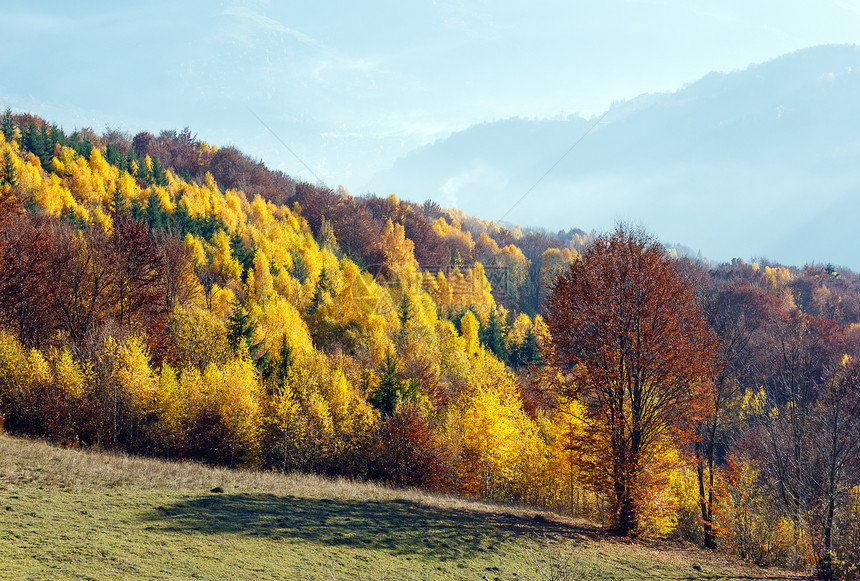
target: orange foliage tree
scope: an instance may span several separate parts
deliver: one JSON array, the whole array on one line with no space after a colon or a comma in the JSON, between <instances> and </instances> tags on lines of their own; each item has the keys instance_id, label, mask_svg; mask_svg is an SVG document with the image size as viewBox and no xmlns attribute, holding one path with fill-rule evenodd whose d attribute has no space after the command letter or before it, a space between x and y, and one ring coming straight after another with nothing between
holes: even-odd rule
<instances>
[{"instance_id":1,"label":"orange foliage tree","mask_svg":"<svg viewBox=\"0 0 860 581\"><path fill-rule=\"evenodd\" d=\"M714 368L716 341L703 316L692 287L662 246L644 233L619 224L614 233L598 237L581 258L572 263L566 273L555 280L550 297L547 321L553 339L548 356L566 377L566 395L580 398L586 407L584 458L592 458L584 467L614 503L616 529L625 535L637 532L642 502L659 466L659 449L668 437L682 443L692 432L691 422L700 414L698 409L707 399L703 393Z\"/></svg>"}]
</instances>

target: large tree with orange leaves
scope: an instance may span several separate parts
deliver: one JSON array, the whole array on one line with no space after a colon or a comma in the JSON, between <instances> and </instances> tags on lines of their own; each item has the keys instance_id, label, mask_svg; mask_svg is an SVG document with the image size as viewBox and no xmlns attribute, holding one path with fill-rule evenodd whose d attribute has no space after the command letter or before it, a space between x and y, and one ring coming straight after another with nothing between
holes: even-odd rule
<instances>
[{"instance_id":1,"label":"large tree with orange leaves","mask_svg":"<svg viewBox=\"0 0 860 581\"><path fill-rule=\"evenodd\" d=\"M643 232L619 225L613 233L601 236L552 284L547 320L552 336L549 358L561 370L567 395L582 399L586 412L582 449L590 479L614 502L616 530L624 534L635 533L639 523L640 499L650 484L659 480L660 462L657 456L668 440L678 443L691 433L692 423L707 398L703 396L714 367L716 341L697 302L692 284L686 280L662 246Z\"/></svg>"}]
</instances>

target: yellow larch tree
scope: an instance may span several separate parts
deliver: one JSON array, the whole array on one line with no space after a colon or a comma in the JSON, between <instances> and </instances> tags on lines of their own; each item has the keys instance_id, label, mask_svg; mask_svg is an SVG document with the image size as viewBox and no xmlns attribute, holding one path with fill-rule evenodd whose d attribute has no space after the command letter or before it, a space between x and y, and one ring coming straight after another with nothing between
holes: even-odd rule
<instances>
[{"instance_id":1,"label":"yellow larch tree","mask_svg":"<svg viewBox=\"0 0 860 581\"><path fill-rule=\"evenodd\" d=\"M169 324L169 330L172 336L177 360L183 368L192 367L202 370L212 363L223 363L227 360L229 352L226 329L223 320L204 307L192 305L178 305L170 315Z\"/></svg>"},{"instance_id":2,"label":"yellow larch tree","mask_svg":"<svg viewBox=\"0 0 860 581\"><path fill-rule=\"evenodd\" d=\"M265 253L260 249L254 256L253 275L249 272L248 279L249 290L252 290L254 299L261 304L265 304L274 292L274 282L269 265L269 261Z\"/></svg>"},{"instance_id":3,"label":"yellow larch tree","mask_svg":"<svg viewBox=\"0 0 860 581\"><path fill-rule=\"evenodd\" d=\"M471 262L475 247L475 242L470 232L463 230L459 221L454 218L450 225L445 218L439 217L433 224L434 228L446 242L447 246L452 249L451 261L456 266Z\"/></svg>"},{"instance_id":4,"label":"yellow larch tree","mask_svg":"<svg viewBox=\"0 0 860 581\"><path fill-rule=\"evenodd\" d=\"M467 270L466 277L466 282L469 293L470 304L475 305L482 319L489 315L490 310L495 310L495 301L492 292L491 286L486 276L484 267L480 262L476 262L473 268Z\"/></svg>"},{"instance_id":5,"label":"yellow larch tree","mask_svg":"<svg viewBox=\"0 0 860 581\"><path fill-rule=\"evenodd\" d=\"M233 256L230 244L230 238L226 232L220 230L213 235L211 241L207 245L207 252L210 256L209 263L212 270L221 280L225 282L237 280L241 277L242 271L242 265Z\"/></svg>"},{"instance_id":6,"label":"yellow larch tree","mask_svg":"<svg viewBox=\"0 0 860 581\"><path fill-rule=\"evenodd\" d=\"M285 338L290 349L296 354L306 354L313 350L313 346L307 325L294 305L286 299L280 296L275 296L268 304L260 322L266 329L270 341L269 346L269 352L276 352L281 349L281 344Z\"/></svg>"},{"instance_id":7,"label":"yellow larch tree","mask_svg":"<svg viewBox=\"0 0 860 581\"><path fill-rule=\"evenodd\" d=\"M215 214L227 227L229 233L237 233L240 225L244 223L245 219L245 215L243 208L244 193L237 190L229 189L224 193L222 203L217 205L215 209Z\"/></svg>"},{"instance_id":8,"label":"yellow larch tree","mask_svg":"<svg viewBox=\"0 0 860 581\"><path fill-rule=\"evenodd\" d=\"M471 311L467 311L462 317L460 322L462 335L465 342L465 350L468 355L476 355L481 349L478 334L480 324L477 318Z\"/></svg>"},{"instance_id":9,"label":"yellow larch tree","mask_svg":"<svg viewBox=\"0 0 860 581\"><path fill-rule=\"evenodd\" d=\"M257 462L260 451L260 430L262 422L260 402L261 392L256 369L248 358L236 358L223 365L211 364L206 368L198 388L199 392L186 395L192 424L197 424L198 428L215 432L221 439L211 443L212 458L229 465L251 466Z\"/></svg>"},{"instance_id":10,"label":"yellow larch tree","mask_svg":"<svg viewBox=\"0 0 860 581\"><path fill-rule=\"evenodd\" d=\"M473 360L469 383L469 392L460 406L463 411L459 419L462 423L462 460L458 468L464 490L472 494L499 494L503 497L526 501L540 494L545 468L546 449L535 424L523 411L516 380L497 359L484 352Z\"/></svg>"},{"instance_id":11,"label":"yellow larch tree","mask_svg":"<svg viewBox=\"0 0 860 581\"><path fill-rule=\"evenodd\" d=\"M406 237L403 225L394 223L389 219L383 228L382 237L382 244L386 265L392 273L407 284L411 283L419 265L414 255L414 242Z\"/></svg>"},{"instance_id":12,"label":"yellow larch tree","mask_svg":"<svg viewBox=\"0 0 860 581\"><path fill-rule=\"evenodd\" d=\"M88 393L92 386L91 370L82 367L75 359L71 351L67 347L60 350L52 349L48 358L51 365L55 383L60 392L75 400L82 400Z\"/></svg>"}]
</instances>

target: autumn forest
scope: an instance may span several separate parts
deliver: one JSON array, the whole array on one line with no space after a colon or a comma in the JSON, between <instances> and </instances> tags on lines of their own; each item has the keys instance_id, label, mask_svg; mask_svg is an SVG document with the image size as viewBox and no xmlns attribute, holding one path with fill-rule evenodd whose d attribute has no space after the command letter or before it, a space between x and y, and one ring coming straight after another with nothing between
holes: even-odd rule
<instances>
[{"instance_id":1,"label":"autumn forest","mask_svg":"<svg viewBox=\"0 0 860 581\"><path fill-rule=\"evenodd\" d=\"M66 132L37 116L6 111L0 119L0 414L4 431L76 447L97 447L224 466L320 473L544 507L603 523L625 535L678 537L758 563L815 571L823 578L856 579L860 565L860 275L828 264L798 267L738 259L718 266L676 255L642 231L624 224L602 235L574 229L553 233L484 221L430 201L420 204L296 181L231 147L212 146L187 130L130 135L119 130Z\"/></svg>"}]
</instances>

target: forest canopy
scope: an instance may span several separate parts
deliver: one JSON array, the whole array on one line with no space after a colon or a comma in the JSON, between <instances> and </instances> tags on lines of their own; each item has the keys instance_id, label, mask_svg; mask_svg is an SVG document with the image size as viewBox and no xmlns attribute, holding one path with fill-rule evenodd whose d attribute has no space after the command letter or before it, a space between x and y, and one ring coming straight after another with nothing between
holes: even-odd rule
<instances>
[{"instance_id":1,"label":"forest canopy","mask_svg":"<svg viewBox=\"0 0 860 581\"><path fill-rule=\"evenodd\" d=\"M763 261L713 265L677 256L644 233L623 228L599 236L574 229L553 233L484 221L434 203L365 196L297 181L230 147L216 148L186 130L129 135L117 130L67 132L33 115L7 111L0 118L0 411L5 430L76 446L112 447L135 453L233 466L312 471L543 506L614 525L629 535L671 535L730 551L756 562L815 568L825 577L850 576L860 561L860 277L831 265L784 266Z\"/></svg>"}]
</instances>

